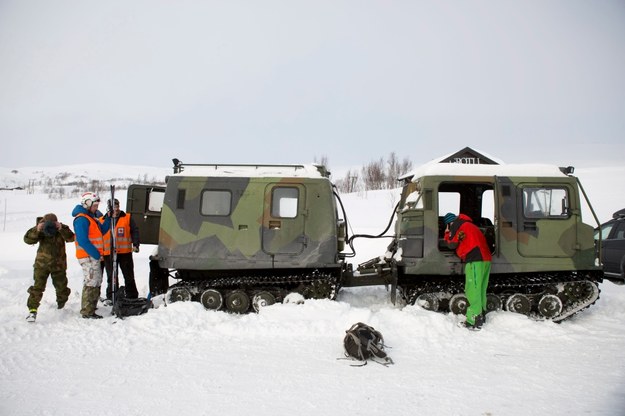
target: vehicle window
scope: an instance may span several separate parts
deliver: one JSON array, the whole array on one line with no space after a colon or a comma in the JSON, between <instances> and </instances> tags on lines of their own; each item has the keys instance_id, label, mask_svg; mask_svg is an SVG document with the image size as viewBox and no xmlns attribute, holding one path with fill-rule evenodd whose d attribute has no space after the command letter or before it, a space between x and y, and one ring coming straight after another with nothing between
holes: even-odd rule
<instances>
[{"instance_id":1,"label":"vehicle window","mask_svg":"<svg viewBox=\"0 0 625 416\"><path fill-rule=\"evenodd\" d=\"M491 225L494 221L494 209L495 205L494 196L494 192L491 188L491 190L485 190L482 196L482 218L487 218L491 220Z\"/></svg>"},{"instance_id":2,"label":"vehicle window","mask_svg":"<svg viewBox=\"0 0 625 416\"><path fill-rule=\"evenodd\" d=\"M446 213L450 212L454 213L458 213L460 209L460 194L456 192L439 192L439 201L438 205L439 209L438 217L443 217Z\"/></svg>"},{"instance_id":3,"label":"vehicle window","mask_svg":"<svg viewBox=\"0 0 625 416\"><path fill-rule=\"evenodd\" d=\"M154 189L149 193L148 208L149 211L158 212L162 211L162 207L164 202L164 198L165 194L164 190L158 190Z\"/></svg>"},{"instance_id":4,"label":"vehicle window","mask_svg":"<svg viewBox=\"0 0 625 416\"><path fill-rule=\"evenodd\" d=\"M184 189L178 189L176 203L176 208L179 209L184 209L186 198L186 190Z\"/></svg>"},{"instance_id":5,"label":"vehicle window","mask_svg":"<svg viewBox=\"0 0 625 416\"><path fill-rule=\"evenodd\" d=\"M474 208L469 212L461 212L461 207L463 206L461 193L457 192L438 191L438 216L442 217L449 212L456 214L463 213L470 216L475 224L479 226L483 223L488 222L491 226L494 222L494 191L491 189L482 190L481 196L475 197L475 204L466 204Z\"/></svg>"},{"instance_id":6,"label":"vehicle window","mask_svg":"<svg viewBox=\"0 0 625 416\"><path fill-rule=\"evenodd\" d=\"M412 209L419 208L423 209L423 199L417 183L411 182L404 186L402 190L401 203L400 207L403 209L407 208Z\"/></svg>"},{"instance_id":7,"label":"vehicle window","mask_svg":"<svg viewBox=\"0 0 625 416\"><path fill-rule=\"evenodd\" d=\"M231 192L223 190L207 190L202 193L201 206L200 210L202 215L223 216L228 216L231 212Z\"/></svg>"},{"instance_id":8,"label":"vehicle window","mask_svg":"<svg viewBox=\"0 0 625 416\"><path fill-rule=\"evenodd\" d=\"M292 187L277 187L273 189L272 198L271 215L276 218L295 218L297 215L298 209L299 189Z\"/></svg>"},{"instance_id":9,"label":"vehicle window","mask_svg":"<svg viewBox=\"0 0 625 416\"><path fill-rule=\"evenodd\" d=\"M614 223L608 223L610 224L606 224L602 225L600 230L601 234L601 239L603 240L607 239L614 225Z\"/></svg>"},{"instance_id":10,"label":"vehicle window","mask_svg":"<svg viewBox=\"0 0 625 416\"><path fill-rule=\"evenodd\" d=\"M614 237L614 239L620 240L624 240L625 238L625 222L621 222Z\"/></svg>"},{"instance_id":11,"label":"vehicle window","mask_svg":"<svg viewBox=\"0 0 625 416\"><path fill-rule=\"evenodd\" d=\"M562 188L523 188L523 211L526 218L564 218L568 217L568 207L569 209L567 189Z\"/></svg>"}]
</instances>

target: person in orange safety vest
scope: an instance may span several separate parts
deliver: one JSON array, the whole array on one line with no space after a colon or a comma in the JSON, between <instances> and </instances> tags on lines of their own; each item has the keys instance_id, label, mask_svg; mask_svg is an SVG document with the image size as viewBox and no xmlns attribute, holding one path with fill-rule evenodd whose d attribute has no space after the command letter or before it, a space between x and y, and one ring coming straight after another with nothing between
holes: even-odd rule
<instances>
[{"instance_id":1,"label":"person in orange safety vest","mask_svg":"<svg viewBox=\"0 0 625 416\"><path fill-rule=\"evenodd\" d=\"M124 276L126 298L133 299L138 298L138 291L136 285L134 274L133 252L139 252L139 230L130 214L120 210L120 205L118 200L114 198L113 210L112 215L115 219L115 241L117 266L113 264L112 247L112 237L110 229L104 236L104 264L107 274L107 284L105 304L112 305L113 294L113 290L117 291L119 287L119 280L113 285L112 280L114 267L118 266ZM103 221L104 217L99 220Z\"/></svg>"},{"instance_id":2,"label":"person in orange safety vest","mask_svg":"<svg viewBox=\"0 0 625 416\"><path fill-rule=\"evenodd\" d=\"M76 249L76 255L83 272L83 289L80 314L87 319L99 319L103 317L95 313L99 296L102 279L102 269L100 264L103 260L104 241L102 236L110 229L110 217L101 222L97 218L102 215L98 209L100 200L96 193L86 192L81 197L81 203L76 206L73 211Z\"/></svg>"}]
</instances>

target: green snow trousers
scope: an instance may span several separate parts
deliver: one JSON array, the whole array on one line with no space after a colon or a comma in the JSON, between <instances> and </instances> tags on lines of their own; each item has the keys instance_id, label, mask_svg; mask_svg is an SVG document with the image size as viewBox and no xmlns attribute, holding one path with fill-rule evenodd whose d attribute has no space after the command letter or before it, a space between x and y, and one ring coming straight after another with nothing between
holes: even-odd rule
<instances>
[{"instance_id":1,"label":"green snow trousers","mask_svg":"<svg viewBox=\"0 0 625 416\"><path fill-rule=\"evenodd\" d=\"M469 303L466 313L466 322L470 324L475 324L475 317L486 311L487 299L487 290L491 265L491 261L478 261L465 264L465 294Z\"/></svg>"},{"instance_id":2,"label":"green snow trousers","mask_svg":"<svg viewBox=\"0 0 625 416\"><path fill-rule=\"evenodd\" d=\"M40 305L47 284L49 274L56 291L56 297L58 308L62 308L68 300L71 290L67 287L68 281L65 269L55 269L53 270L49 268L34 267L34 283L27 291L29 295L27 302L27 306L30 311L36 311Z\"/></svg>"}]
</instances>

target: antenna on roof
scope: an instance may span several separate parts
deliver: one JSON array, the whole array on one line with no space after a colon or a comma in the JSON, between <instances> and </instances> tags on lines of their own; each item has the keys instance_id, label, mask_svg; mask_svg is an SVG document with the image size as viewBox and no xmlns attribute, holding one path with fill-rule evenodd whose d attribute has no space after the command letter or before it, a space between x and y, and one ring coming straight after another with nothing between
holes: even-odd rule
<instances>
[{"instance_id":1,"label":"antenna on roof","mask_svg":"<svg viewBox=\"0 0 625 416\"><path fill-rule=\"evenodd\" d=\"M182 161L176 158L173 158L172 161L174 164L173 168L174 174L180 173L183 169L182 165Z\"/></svg>"}]
</instances>

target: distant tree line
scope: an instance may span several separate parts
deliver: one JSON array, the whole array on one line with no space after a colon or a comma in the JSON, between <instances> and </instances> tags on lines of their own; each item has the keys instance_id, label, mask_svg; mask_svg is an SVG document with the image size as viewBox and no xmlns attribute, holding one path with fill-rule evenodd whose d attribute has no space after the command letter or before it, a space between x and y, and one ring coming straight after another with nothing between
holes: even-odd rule
<instances>
[{"instance_id":1,"label":"distant tree line","mask_svg":"<svg viewBox=\"0 0 625 416\"><path fill-rule=\"evenodd\" d=\"M398 187L397 179L412 170L413 166L412 162L407 158L399 160L395 152L391 152L386 160L382 156L377 160L371 161L360 169L349 169L344 176L336 181L335 184L338 190L343 193L350 193L371 190L392 189Z\"/></svg>"}]
</instances>

